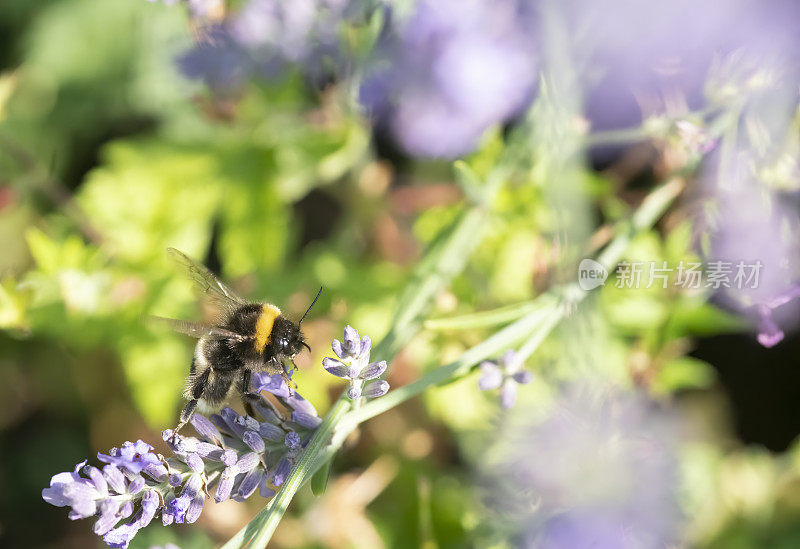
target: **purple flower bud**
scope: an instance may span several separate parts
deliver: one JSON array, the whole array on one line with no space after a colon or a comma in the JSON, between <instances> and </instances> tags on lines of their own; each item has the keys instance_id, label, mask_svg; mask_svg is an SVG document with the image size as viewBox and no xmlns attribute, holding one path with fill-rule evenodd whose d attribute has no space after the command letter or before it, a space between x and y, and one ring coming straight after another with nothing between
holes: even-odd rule
<instances>
[{"instance_id":1,"label":"purple flower bud","mask_svg":"<svg viewBox=\"0 0 800 549\"><path fill-rule=\"evenodd\" d=\"M278 463L276 469L272 475L272 482L274 486L278 487L282 485L291 470L291 464L288 459L282 458Z\"/></svg>"},{"instance_id":2,"label":"purple flower bud","mask_svg":"<svg viewBox=\"0 0 800 549\"><path fill-rule=\"evenodd\" d=\"M237 437L241 437L245 429L245 428L241 423L239 414L229 407L226 407L221 410L219 415L224 419L229 431Z\"/></svg>"},{"instance_id":3,"label":"purple flower bud","mask_svg":"<svg viewBox=\"0 0 800 549\"><path fill-rule=\"evenodd\" d=\"M322 421L322 419L315 415L311 415L303 412L294 411L292 414L292 420L302 426L308 429L315 429Z\"/></svg>"},{"instance_id":4,"label":"purple flower bud","mask_svg":"<svg viewBox=\"0 0 800 549\"><path fill-rule=\"evenodd\" d=\"M300 437L295 431L291 431L286 434L285 441L285 446L290 449L294 449L300 446Z\"/></svg>"},{"instance_id":5,"label":"purple flower bud","mask_svg":"<svg viewBox=\"0 0 800 549\"><path fill-rule=\"evenodd\" d=\"M274 425L267 423L262 423L259 427L259 432L262 437L267 440L273 442L279 442L284 439L285 433L282 429Z\"/></svg>"},{"instance_id":6,"label":"purple flower bud","mask_svg":"<svg viewBox=\"0 0 800 549\"><path fill-rule=\"evenodd\" d=\"M170 475L169 482L170 486L174 487L178 486L182 483L183 479L182 475L179 473L175 472Z\"/></svg>"},{"instance_id":7,"label":"purple flower bud","mask_svg":"<svg viewBox=\"0 0 800 549\"><path fill-rule=\"evenodd\" d=\"M326 371L335 376L346 379L351 379L351 372L349 367L343 363L335 359L326 357L323 360L323 366Z\"/></svg>"},{"instance_id":8,"label":"purple flower bud","mask_svg":"<svg viewBox=\"0 0 800 549\"><path fill-rule=\"evenodd\" d=\"M383 374L387 367L386 361L380 361L368 364L361 372L357 377L362 380L370 380L378 377Z\"/></svg>"},{"instance_id":9,"label":"purple flower bud","mask_svg":"<svg viewBox=\"0 0 800 549\"><path fill-rule=\"evenodd\" d=\"M136 520L136 524L139 529L146 527L153 519L160 503L160 497L158 492L152 488L145 491L141 501L142 509L140 517Z\"/></svg>"},{"instance_id":10,"label":"purple flower bud","mask_svg":"<svg viewBox=\"0 0 800 549\"><path fill-rule=\"evenodd\" d=\"M262 453L265 449L265 445L264 440L256 431L249 430L244 433L242 438L243 442L252 450L255 452Z\"/></svg>"},{"instance_id":11,"label":"purple flower bud","mask_svg":"<svg viewBox=\"0 0 800 549\"><path fill-rule=\"evenodd\" d=\"M218 483L214 498L217 503L227 500L230 496L237 472L231 467L227 467L223 472Z\"/></svg>"},{"instance_id":12,"label":"purple flower bud","mask_svg":"<svg viewBox=\"0 0 800 549\"><path fill-rule=\"evenodd\" d=\"M378 380L367 384L364 390L363 395L369 398L376 398L382 396L388 392L389 388L389 383L384 380Z\"/></svg>"},{"instance_id":13,"label":"purple flower bud","mask_svg":"<svg viewBox=\"0 0 800 549\"><path fill-rule=\"evenodd\" d=\"M190 420L191 423L200 436L217 444L221 443L222 437L219 431L213 423L207 418L199 413L195 413Z\"/></svg>"},{"instance_id":14,"label":"purple flower bud","mask_svg":"<svg viewBox=\"0 0 800 549\"><path fill-rule=\"evenodd\" d=\"M189 498L193 498L197 493L201 491L203 483L202 475L198 474L192 474L187 481L180 495Z\"/></svg>"},{"instance_id":15,"label":"purple flower bud","mask_svg":"<svg viewBox=\"0 0 800 549\"><path fill-rule=\"evenodd\" d=\"M361 346L361 341L357 330L348 325L344 330L344 347L348 354L352 356L357 356L360 354Z\"/></svg>"},{"instance_id":16,"label":"purple flower bud","mask_svg":"<svg viewBox=\"0 0 800 549\"><path fill-rule=\"evenodd\" d=\"M519 371L512 375L512 378L519 384L526 384L530 383L533 379L533 374L529 371L525 370L523 371Z\"/></svg>"},{"instance_id":17,"label":"purple flower bud","mask_svg":"<svg viewBox=\"0 0 800 549\"><path fill-rule=\"evenodd\" d=\"M190 453L185 456L184 461L194 473L201 473L204 469L204 463L202 459L198 454L194 453Z\"/></svg>"},{"instance_id":18,"label":"purple flower bud","mask_svg":"<svg viewBox=\"0 0 800 549\"><path fill-rule=\"evenodd\" d=\"M130 482L128 486L128 492L131 494L136 494L144 488L145 484L145 479L140 476L135 476Z\"/></svg>"},{"instance_id":19,"label":"purple flower bud","mask_svg":"<svg viewBox=\"0 0 800 549\"><path fill-rule=\"evenodd\" d=\"M351 385L347 392L347 396L352 400L355 400L361 397L362 388L360 384L356 385Z\"/></svg>"},{"instance_id":20,"label":"purple flower bud","mask_svg":"<svg viewBox=\"0 0 800 549\"><path fill-rule=\"evenodd\" d=\"M220 461L229 467L234 465L238 461L238 457L235 451L231 449L227 449L223 451Z\"/></svg>"},{"instance_id":21,"label":"purple flower bud","mask_svg":"<svg viewBox=\"0 0 800 549\"><path fill-rule=\"evenodd\" d=\"M332 341L332 349L335 354L341 359L347 358L347 355L344 350L342 344L337 338Z\"/></svg>"},{"instance_id":22,"label":"purple flower bud","mask_svg":"<svg viewBox=\"0 0 800 549\"><path fill-rule=\"evenodd\" d=\"M242 456L235 465L235 469L239 472L248 472L257 466L260 462L260 455L255 452L251 452Z\"/></svg>"},{"instance_id":23,"label":"purple flower bud","mask_svg":"<svg viewBox=\"0 0 800 549\"><path fill-rule=\"evenodd\" d=\"M151 464L146 466L142 471L147 475L158 482L162 482L166 479L168 475L168 471L162 462L157 464Z\"/></svg>"},{"instance_id":24,"label":"purple flower bud","mask_svg":"<svg viewBox=\"0 0 800 549\"><path fill-rule=\"evenodd\" d=\"M195 522L199 517L202 511L203 505L204 505L205 495L201 490L193 497L186 511L185 516L185 522L190 524Z\"/></svg>"},{"instance_id":25,"label":"purple flower bud","mask_svg":"<svg viewBox=\"0 0 800 549\"><path fill-rule=\"evenodd\" d=\"M263 469L257 467L250 471L241 482L236 495L242 500L249 498L253 493L261 484L264 477L264 473Z\"/></svg>"},{"instance_id":26,"label":"purple flower bud","mask_svg":"<svg viewBox=\"0 0 800 549\"><path fill-rule=\"evenodd\" d=\"M181 524L185 522L185 515L191 499L182 495L181 496L170 500L169 503L164 506L163 514L167 514L171 516L171 520L176 524Z\"/></svg>"}]
</instances>

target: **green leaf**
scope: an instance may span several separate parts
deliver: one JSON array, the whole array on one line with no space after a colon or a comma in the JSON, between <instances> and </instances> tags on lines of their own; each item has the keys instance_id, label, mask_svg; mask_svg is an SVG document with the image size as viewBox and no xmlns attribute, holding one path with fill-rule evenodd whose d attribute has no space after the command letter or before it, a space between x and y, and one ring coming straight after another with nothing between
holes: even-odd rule
<instances>
[{"instance_id":1,"label":"green leaf","mask_svg":"<svg viewBox=\"0 0 800 549\"><path fill-rule=\"evenodd\" d=\"M716 379L716 370L707 362L688 356L673 359L665 363L660 370L651 387L654 392L664 394L670 393L678 390L692 388L704 388L710 386Z\"/></svg>"},{"instance_id":2,"label":"green leaf","mask_svg":"<svg viewBox=\"0 0 800 549\"><path fill-rule=\"evenodd\" d=\"M326 461L313 475L311 481L311 488L314 495L319 496L323 495L326 489L329 477L332 461L332 459Z\"/></svg>"}]
</instances>

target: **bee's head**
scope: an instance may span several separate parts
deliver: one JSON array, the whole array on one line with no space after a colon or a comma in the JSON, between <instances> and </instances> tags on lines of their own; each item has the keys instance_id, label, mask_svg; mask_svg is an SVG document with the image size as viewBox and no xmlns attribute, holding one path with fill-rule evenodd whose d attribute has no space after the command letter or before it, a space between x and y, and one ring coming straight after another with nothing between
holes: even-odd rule
<instances>
[{"instance_id":1,"label":"bee's head","mask_svg":"<svg viewBox=\"0 0 800 549\"><path fill-rule=\"evenodd\" d=\"M273 352L292 357L301 351L304 347L310 350L301 331L299 326L280 316L275 322L273 327L271 347Z\"/></svg>"}]
</instances>

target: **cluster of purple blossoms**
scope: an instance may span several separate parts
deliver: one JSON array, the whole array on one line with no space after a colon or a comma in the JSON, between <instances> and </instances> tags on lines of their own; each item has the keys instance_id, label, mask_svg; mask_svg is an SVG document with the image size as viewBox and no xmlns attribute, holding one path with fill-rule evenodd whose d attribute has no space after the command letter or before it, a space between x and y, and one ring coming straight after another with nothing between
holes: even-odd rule
<instances>
[{"instance_id":1,"label":"cluster of purple blossoms","mask_svg":"<svg viewBox=\"0 0 800 549\"><path fill-rule=\"evenodd\" d=\"M517 385L531 383L534 374L521 368L523 365L514 351L508 350L499 361L485 361L480 364L481 376L478 382L479 388L484 391L499 389L501 408L510 409L516 401L517 395Z\"/></svg>"},{"instance_id":2,"label":"cluster of purple blossoms","mask_svg":"<svg viewBox=\"0 0 800 549\"><path fill-rule=\"evenodd\" d=\"M374 119L409 153L422 156L451 158L472 152L487 129L520 113L532 99L537 81L535 46L532 18L525 12L530 6L517 0L419 0L410 18L404 21L393 20L383 36L360 91L360 101Z\"/></svg>"},{"instance_id":3,"label":"cluster of purple blossoms","mask_svg":"<svg viewBox=\"0 0 800 549\"><path fill-rule=\"evenodd\" d=\"M289 2L278 0L249 0L241 9L203 30L204 38L180 60L181 69L190 78L203 79L210 88L219 92L236 91L248 77L274 78L280 76L287 67L294 66L312 80L317 80L342 65L339 33L342 24L361 15L360 3L347 0L296 0Z\"/></svg>"},{"instance_id":4,"label":"cluster of purple blossoms","mask_svg":"<svg viewBox=\"0 0 800 549\"><path fill-rule=\"evenodd\" d=\"M138 531L146 526L160 513L163 525L197 521L207 497L213 497L217 503L230 499L242 502L258 490L263 498L273 497L276 488L282 485L302 450L321 421L312 405L288 386L281 375L254 374L253 391L269 391L284 406L285 412L263 396L251 402L252 415L240 415L229 407L207 418L196 412L190 420L199 437L183 436L166 429L161 435L174 454L170 458L155 453L152 446L142 441L128 442L106 454L98 454L98 459L106 464L102 470L80 462L72 472L60 473L52 477L49 487L42 491L43 498L52 505L71 507L69 517L73 520L97 516L94 531L111 547L125 548Z\"/></svg>"},{"instance_id":5,"label":"cluster of purple blossoms","mask_svg":"<svg viewBox=\"0 0 800 549\"><path fill-rule=\"evenodd\" d=\"M358 331L348 325L344 331L344 342L334 339L332 343L332 349L338 358L323 358L323 366L328 372L338 377L349 380L350 384L347 394L352 401L362 397L376 398L385 394L389 388L388 381L375 379L383 374L387 367L386 361L378 361L370 363L371 341L369 336L359 337Z\"/></svg>"}]
</instances>

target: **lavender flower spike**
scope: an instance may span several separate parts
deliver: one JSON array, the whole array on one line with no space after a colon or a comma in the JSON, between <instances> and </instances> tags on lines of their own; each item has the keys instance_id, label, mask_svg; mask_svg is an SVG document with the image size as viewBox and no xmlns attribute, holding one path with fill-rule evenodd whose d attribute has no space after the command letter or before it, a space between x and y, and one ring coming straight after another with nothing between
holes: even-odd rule
<instances>
[{"instance_id":1,"label":"lavender flower spike","mask_svg":"<svg viewBox=\"0 0 800 549\"><path fill-rule=\"evenodd\" d=\"M255 416L240 415L228 407L208 419L196 413L191 421L200 438L173 434L172 430L164 430L162 437L174 454L167 458L153 452L153 447L142 441L125 443L106 454L98 454L98 459L107 463L102 469L80 463L72 471L55 475L42 493L43 499L52 505L72 508L68 516L73 520L96 516L93 531L111 547L126 548L138 531L146 526L160 513L163 525L195 522L201 513L208 493L218 502L229 499L243 501L258 490L262 497L269 498L275 494L274 488L284 481L320 420L312 406L295 392L289 397L287 387L272 378L264 382L276 392L287 397L276 396L288 408L284 413L263 401L254 403Z\"/></svg>"},{"instance_id":2,"label":"lavender flower spike","mask_svg":"<svg viewBox=\"0 0 800 549\"><path fill-rule=\"evenodd\" d=\"M332 343L332 349L338 358L327 357L323 359L323 367L330 373L336 376L351 381L347 393L349 399L354 400L363 397L376 398L385 394L389 388L388 382L381 380L372 381L365 384L366 381L373 380L382 375L387 367L386 361L379 361L370 363L371 340L369 336L360 337L357 331L349 325L344 329L344 342L334 339Z\"/></svg>"},{"instance_id":3,"label":"lavender flower spike","mask_svg":"<svg viewBox=\"0 0 800 549\"><path fill-rule=\"evenodd\" d=\"M522 369L522 363L518 359L514 351L507 351L499 361L484 361L480 366L482 374L478 382L479 388L485 391L489 390L500 389L500 398L501 408L510 409L516 401L517 389L517 384L527 384L534 378L532 373Z\"/></svg>"}]
</instances>

